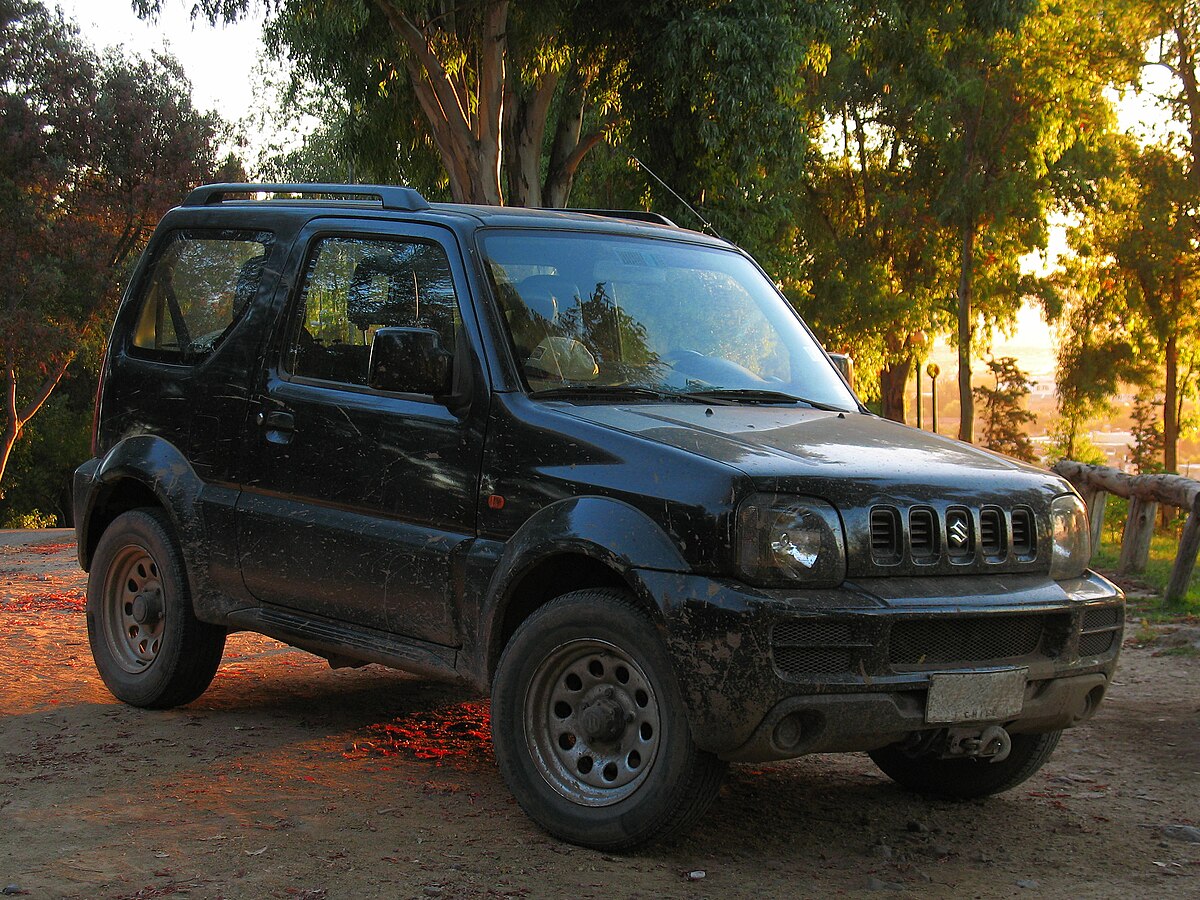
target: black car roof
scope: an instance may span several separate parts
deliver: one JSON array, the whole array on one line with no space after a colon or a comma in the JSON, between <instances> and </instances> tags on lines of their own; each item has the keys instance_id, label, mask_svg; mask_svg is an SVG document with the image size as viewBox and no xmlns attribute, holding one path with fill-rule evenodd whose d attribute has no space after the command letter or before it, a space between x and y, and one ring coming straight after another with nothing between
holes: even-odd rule
<instances>
[{"instance_id":1,"label":"black car roof","mask_svg":"<svg viewBox=\"0 0 1200 900\"><path fill-rule=\"evenodd\" d=\"M289 184L263 184L238 183L205 185L190 193L179 209L255 209L271 214L288 212L310 214L315 210L369 212L380 217L411 220L414 216L463 224L468 220L484 227L506 227L564 229L661 237L671 237L723 247L730 247L727 241L677 226L664 217L641 210L578 210L512 207L451 203L428 203L417 191L404 187L387 185ZM248 195L260 193L304 194L308 197L280 196L267 200L249 199Z\"/></svg>"}]
</instances>

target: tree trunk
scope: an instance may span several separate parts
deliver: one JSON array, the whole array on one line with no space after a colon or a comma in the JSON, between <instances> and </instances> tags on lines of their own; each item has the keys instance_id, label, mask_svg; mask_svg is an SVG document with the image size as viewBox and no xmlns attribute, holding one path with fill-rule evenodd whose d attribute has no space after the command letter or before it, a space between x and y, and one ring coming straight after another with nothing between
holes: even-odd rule
<instances>
[{"instance_id":1,"label":"tree trunk","mask_svg":"<svg viewBox=\"0 0 1200 900\"><path fill-rule=\"evenodd\" d=\"M547 206L563 208L567 205L575 174L584 156L601 140L602 134L597 131L582 136L582 127L586 105L588 82L576 68L566 78L553 140L542 197Z\"/></svg>"},{"instance_id":2,"label":"tree trunk","mask_svg":"<svg viewBox=\"0 0 1200 900\"><path fill-rule=\"evenodd\" d=\"M1173 329L1166 340L1165 351L1165 396L1163 408L1163 459L1165 472L1177 473L1177 448L1179 433L1179 425L1177 416L1178 368L1178 358L1177 337Z\"/></svg>"},{"instance_id":3,"label":"tree trunk","mask_svg":"<svg viewBox=\"0 0 1200 900\"><path fill-rule=\"evenodd\" d=\"M959 439L969 443L973 442L974 404L971 381L971 294L973 279L974 245L976 234L976 224L972 222L961 227L961 253L957 311L958 359L958 386L960 405Z\"/></svg>"},{"instance_id":4,"label":"tree trunk","mask_svg":"<svg viewBox=\"0 0 1200 900\"><path fill-rule=\"evenodd\" d=\"M5 423L3 432L0 436L0 480L1 484L12 451L24 428L35 414L40 410L63 377L69 364L75 357L77 351L71 352L54 364L33 398L22 408L18 407L17 391L18 377L15 348L9 345L5 352Z\"/></svg>"},{"instance_id":5,"label":"tree trunk","mask_svg":"<svg viewBox=\"0 0 1200 900\"><path fill-rule=\"evenodd\" d=\"M387 18L393 32L408 51L405 63L414 92L429 124L432 137L448 173L452 197L459 202L499 205L504 201L500 183L502 130L504 119L506 40L508 0L495 0L487 6L479 47L479 61L475 80L451 75L438 57L422 21L415 21L387 0L376 0L377 5Z\"/></svg>"},{"instance_id":6,"label":"tree trunk","mask_svg":"<svg viewBox=\"0 0 1200 900\"><path fill-rule=\"evenodd\" d=\"M504 148L508 193L505 199L509 205L527 207L543 206L542 188L540 174L544 134L550 106L560 79L559 72L547 72L527 95L521 95L510 83L504 106L505 121Z\"/></svg>"},{"instance_id":7,"label":"tree trunk","mask_svg":"<svg viewBox=\"0 0 1200 900\"><path fill-rule=\"evenodd\" d=\"M882 414L885 418L901 423L906 423L905 403L907 386L912 366L910 357L903 360L891 363L881 370L880 377L882 408Z\"/></svg>"},{"instance_id":8,"label":"tree trunk","mask_svg":"<svg viewBox=\"0 0 1200 900\"><path fill-rule=\"evenodd\" d=\"M1188 176L1193 188L1200 188L1200 86L1197 79L1194 38L1186 18L1187 13L1180 13L1174 27L1178 57L1177 73L1182 84L1184 99L1187 110L1188 147L1191 160Z\"/></svg>"}]
</instances>

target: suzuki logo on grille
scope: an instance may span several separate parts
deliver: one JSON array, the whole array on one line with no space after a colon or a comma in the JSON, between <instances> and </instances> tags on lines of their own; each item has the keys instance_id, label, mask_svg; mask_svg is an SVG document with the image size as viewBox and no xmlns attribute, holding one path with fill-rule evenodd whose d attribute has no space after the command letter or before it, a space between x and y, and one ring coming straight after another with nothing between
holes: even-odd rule
<instances>
[{"instance_id":1,"label":"suzuki logo on grille","mask_svg":"<svg viewBox=\"0 0 1200 900\"><path fill-rule=\"evenodd\" d=\"M960 514L954 514L948 526L948 536L952 545L957 548L962 548L966 546L969 538L969 528L965 518Z\"/></svg>"}]
</instances>

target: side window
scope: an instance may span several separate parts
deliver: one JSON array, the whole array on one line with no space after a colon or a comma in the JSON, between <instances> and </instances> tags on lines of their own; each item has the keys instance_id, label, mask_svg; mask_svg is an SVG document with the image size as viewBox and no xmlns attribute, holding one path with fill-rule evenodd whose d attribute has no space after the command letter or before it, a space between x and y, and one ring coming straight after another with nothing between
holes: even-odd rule
<instances>
[{"instance_id":1,"label":"side window","mask_svg":"<svg viewBox=\"0 0 1200 900\"><path fill-rule=\"evenodd\" d=\"M373 344L380 329L427 329L435 333L428 336L448 359L453 357L460 317L448 259L440 245L415 241L334 237L321 239L310 256L284 359L285 370L295 376L360 386L369 385Z\"/></svg>"},{"instance_id":2,"label":"side window","mask_svg":"<svg viewBox=\"0 0 1200 900\"><path fill-rule=\"evenodd\" d=\"M272 239L269 233L180 231L175 233L154 261L147 278L132 342L135 353L164 361L189 364L200 361L216 348L245 312L258 290Z\"/></svg>"}]
</instances>

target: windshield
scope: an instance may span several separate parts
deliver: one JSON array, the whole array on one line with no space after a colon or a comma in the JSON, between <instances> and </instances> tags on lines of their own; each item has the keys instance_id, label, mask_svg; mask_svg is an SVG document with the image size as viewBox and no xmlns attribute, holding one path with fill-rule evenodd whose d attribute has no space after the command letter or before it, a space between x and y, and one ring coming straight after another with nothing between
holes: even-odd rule
<instances>
[{"instance_id":1,"label":"windshield","mask_svg":"<svg viewBox=\"0 0 1200 900\"><path fill-rule=\"evenodd\" d=\"M491 280L528 386L534 392L610 393L616 390L657 392L667 396L695 394L756 402L809 402L815 405L856 411L857 403L826 356L779 293L751 262L736 252L671 241L605 235L524 230L484 232L481 243Z\"/></svg>"}]
</instances>

